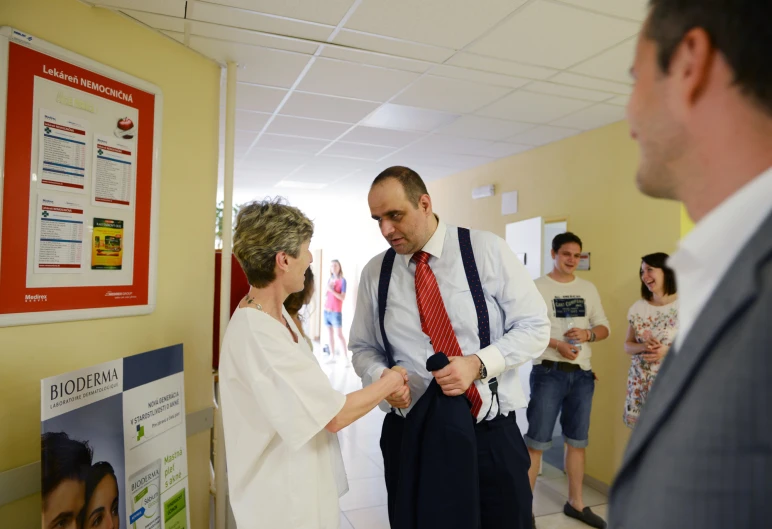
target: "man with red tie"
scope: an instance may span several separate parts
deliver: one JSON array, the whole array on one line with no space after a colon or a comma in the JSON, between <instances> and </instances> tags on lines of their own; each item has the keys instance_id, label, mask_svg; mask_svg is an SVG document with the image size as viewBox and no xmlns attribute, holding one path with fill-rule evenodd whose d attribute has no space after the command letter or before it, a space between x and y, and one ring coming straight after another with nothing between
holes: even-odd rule
<instances>
[{"instance_id":1,"label":"man with red tie","mask_svg":"<svg viewBox=\"0 0 772 529\"><path fill-rule=\"evenodd\" d=\"M491 233L447 226L433 211L431 199L420 176L410 168L396 166L385 170L374 180L367 200L373 217L391 248L371 260L362 272L350 342L354 367L365 386L379 379L388 368L407 370L408 386L388 398L380 407L387 412L382 431L381 443L391 516L398 479L399 453L406 416L434 378L447 396L465 396L468 400L477 441L481 529L527 529L532 525L532 497L528 476L530 458L515 419L515 410L526 406L517 367L541 355L549 342L550 326L544 301L526 270L504 240ZM426 360L438 351L447 354L451 364L435 372L426 371Z\"/></svg>"}]
</instances>

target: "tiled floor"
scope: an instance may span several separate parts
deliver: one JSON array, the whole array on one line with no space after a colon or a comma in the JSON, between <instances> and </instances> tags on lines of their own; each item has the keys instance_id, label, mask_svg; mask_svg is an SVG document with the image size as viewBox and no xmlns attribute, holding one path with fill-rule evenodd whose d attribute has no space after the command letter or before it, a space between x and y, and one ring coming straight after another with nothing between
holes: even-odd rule
<instances>
[{"instance_id":1,"label":"tiled floor","mask_svg":"<svg viewBox=\"0 0 772 529\"><path fill-rule=\"evenodd\" d=\"M383 465L379 445L380 430L384 414L377 408L366 416L341 432L339 436L350 487L350 491L339 500L342 511L340 529L389 529L386 505L387 498L383 477ZM537 516L537 528L544 529L588 528L588 526L567 517L561 512L567 499L567 479L563 472L545 464L543 474L539 478L534 495L534 511ZM347 393L361 388L361 383L351 367L346 367L344 360L339 357L336 363L328 363L327 359L320 357L320 363L336 389ZM606 517L607 496L585 485L584 500L599 516ZM523 410L517 417L522 430L526 424Z\"/></svg>"}]
</instances>

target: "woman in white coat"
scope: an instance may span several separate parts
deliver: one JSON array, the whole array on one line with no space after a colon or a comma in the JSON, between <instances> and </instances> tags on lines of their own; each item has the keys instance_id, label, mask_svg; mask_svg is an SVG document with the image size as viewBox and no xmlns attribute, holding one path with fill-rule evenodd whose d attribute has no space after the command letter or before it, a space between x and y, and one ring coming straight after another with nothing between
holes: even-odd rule
<instances>
[{"instance_id":1,"label":"woman in white coat","mask_svg":"<svg viewBox=\"0 0 772 529\"><path fill-rule=\"evenodd\" d=\"M314 224L299 210L276 200L249 203L238 213L233 250L251 285L250 291L237 308L226 331L220 364L220 386L231 506L239 529L277 528L310 529L339 529L339 498L348 488L336 432L360 418L406 383L405 373L388 369L378 383L345 396L333 388L283 304L288 295L303 289L305 272L313 259L309 249Z\"/></svg>"}]
</instances>

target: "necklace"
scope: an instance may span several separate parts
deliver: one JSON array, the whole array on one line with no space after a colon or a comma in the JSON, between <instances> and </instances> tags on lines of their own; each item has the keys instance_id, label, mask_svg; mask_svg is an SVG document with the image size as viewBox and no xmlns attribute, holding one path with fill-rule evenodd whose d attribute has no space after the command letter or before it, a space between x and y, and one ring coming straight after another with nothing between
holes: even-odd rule
<instances>
[{"instance_id":1,"label":"necklace","mask_svg":"<svg viewBox=\"0 0 772 529\"><path fill-rule=\"evenodd\" d=\"M248 305L252 305L254 301L254 298L250 298L248 295L244 297ZM264 313L262 306L258 303L254 303L255 308L260 311Z\"/></svg>"},{"instance_id":2,"label":"necklace","mask_svg":"<svg viewBox=\"0 0 772 529\"><path fill-rule=\"evenodd\" d=\"M248 295L244 297L248 305L253 306L258 310L266 314L267 314L262 308L261 304L254 302L254 298L250 298ZM295 340L295 336L287 320L282 316L283 323Z\"/></svg>"}]
</instances>

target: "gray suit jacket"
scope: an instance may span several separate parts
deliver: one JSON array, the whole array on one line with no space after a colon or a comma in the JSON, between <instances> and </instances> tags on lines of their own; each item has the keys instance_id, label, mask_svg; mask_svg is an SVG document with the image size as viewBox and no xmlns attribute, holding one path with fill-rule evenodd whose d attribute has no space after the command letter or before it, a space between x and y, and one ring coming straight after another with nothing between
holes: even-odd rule
<instances>
[{"instance_id":1,"label":"gray suit jacket","mask_svg":"<svg viewBox=\"0 0 772 529\"><path fill-rule=\"evenodd\" d=\"M749 529L772 527L772 216L769 216L741 252L699 316L683 343L666 357L628 445L622 465L611 490L608 527L615 529Z\"/></svg>"}]
</instances>

